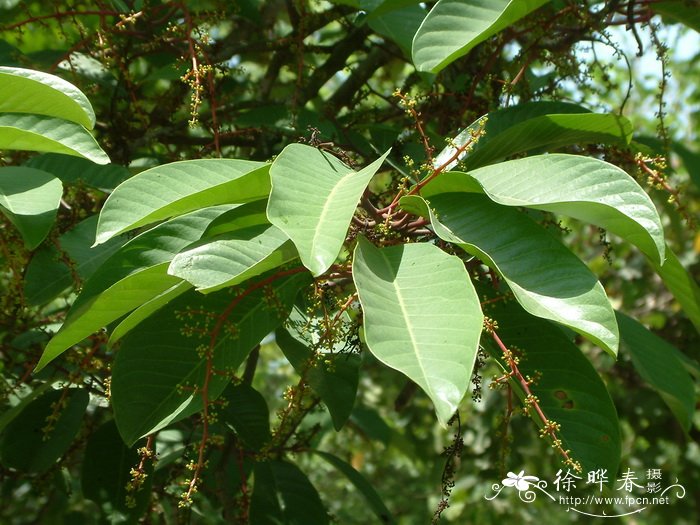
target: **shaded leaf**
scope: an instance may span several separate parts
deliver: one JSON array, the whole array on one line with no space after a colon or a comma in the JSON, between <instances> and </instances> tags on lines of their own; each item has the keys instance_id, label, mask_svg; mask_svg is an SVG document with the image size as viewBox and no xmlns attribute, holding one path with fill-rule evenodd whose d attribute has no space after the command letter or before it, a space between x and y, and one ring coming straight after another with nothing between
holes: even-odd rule
<instances>
[{"instance_id":1,"label":"shaded leaf","mask_svg":"<svg viewBox=\"0 0 700 525\"><path fill-rule=\"evenodd\" d=\"M83 158L55 153L48 153L32 157L23 165L49 172L61 180L64 184L81 182L90 187L105 191L110 191L132 175L129 170L123 166L116 164L106 164L100 165Z\"/></svg>"},{"instance_id":2,"label":"shaded leaf","mask_svg":"<svg viewBox=\"0 0 700 525\"><path fill-rule=\"evenodd\" d=\"M95 115L92 107L86 96L75 86L59 77L43 72L21 68L0 66L0 112L29 113L56 117L77 123L89 129L93 129L95 122Z\"/></svg>"},{"instance_id":3,"label":"shaded leaf","mask_svg":"<svg viewBox=\"0 0 700 525\"><path fill-rule=\"evenodd\" d=\"M278 267L299 257L293 244L281 230L272 225L261 225L246 228L214 237L209 237L187 248L174 257L168 269L168 273L190 282L200 292L207 293L234 285Z\"/></svg>"},{"instance_id":4,"label":"shaded leaf","mask_svg":"<svg viewBox=\"0 0 700 525\"><path fill-rule=\"evenodd\" d=\"M100 215L95 243L99 244L120 233L161 220L210 206L248 202L266 197L269 192L268 165L257 162L228 159L205 159L171 163L147 170L127 180L115 189L105 203Z\"/></svg>"},{"instance_id":5,"label":"shaded leaf","mask_svg":"<svg viewBox=\"0 0 700 525\"><path fill-rule=\"evenodd\" d=\"M700 32L700 5L691 1L681 0L667 1L656 2L650 6L652 10L660 14L670 17L676 21L681 23L699 32Z\"/></svg>"},{"instance_id":6,"label":"shaded leaf","mask_svg":"<svg viewBox=\"0 0 700 525\"><path fill-rule=\"evenodd\" d=\"M315 276L323 274L333 263L341 251L351 220L361 196L372 177L380 167L389 152L359 172L355 172L335 157L324 151L303 144L290 144L277 156L270 169L272 185L267 211L270 222L281 230L294 242L302 262Z\"/></svg>"},{"instance_id":7,"label":"shaded leaf","mask_svg":"<svg viewBox=\"0 0 700 525\"><path fill-rule=\"evenodd\" d=\"M69 347L181 282L179 278L168 275L166 271L171 260L182 248L197 240L211 221L232 207L219 206L198 211L162 224L132 239L106 261L85 284L80 294L73 304L61 328L48 343L37 366L38 371Z\"/></svg>"},{"instance_id":8,"label":"shaded leaf","mask_svg":"<svg viewBox=\"0 0 700 525\"><path fill-rule=\"evenodd\" d=\"M448 193L431 196L429 209L424 200L415 196L403 197L401 205L429 218L436 234L444 240L457 244L467 252L478 257L502 275L518 301L526 311L536 316L556 321L587 337L613 355L617 354L619 335L614 313L602 286L585 264L553 236L528 217L517 210L497 205L483 195L471 193Z\"/></svg>"},{"instance_id":9,"label":"shaded leaf","mask_svg":"<svg viewBox=\"0 0 700 525\"><path fill-rule=\"evenodd\" d=\"M28 250L33 250L42 242L53 226L62 195L63 188L60 180L48 173L37 169L22 167L2 167L0 171L0 209L17 228L22 236Z\"/></svg>"},{"instance_id":10,"label":"shaded leaf","mask_svg":"<svg viewBox=\"0 0 700 525\"><path fill-rule=\"evenodd\" d=\"M221 396L228 402L220 412L221 421L233 429L243 442L254 450L261 450L271 439L270 423L269 419L270 415L266 401L261 394L250 386L244 383L236 385L229 385Z\"/></svg>"},{"instance_id":11,"label":"shaded leaf","mask_svg":"<svg viewBox=\"0 0 700 525\"><path fill-rule=\"evenodd\" d=\"M135 519L146 511L150 497L152 481L152 462L145 462L145 472L146 476L143 484L138 492L130 493L126 490L127 485L132 479L130 471L139 465L140 457L136 445L130 448L125 445L118 432L114 420L110 420L92 433L85 447L85 452L80 479L83 496L99 504L110 503L110 512L120 511ZM127 498L130 494L133 498L133 507L127 506Z\"/></svg>"},{"instance_id":12,"label":"shaded leaf","mask_svg":"<svg viewBox=\"0 0 700 525\"><path fill-rule=\"evenodd\" d=\"M403 2L404 5L399 8L384 9L378 12L374 11L368 16L368 25L377 33L395 42L401 49L407 57L411 57L411 47L414 36L428 12L416 2Z\"/></svg>"},{"instance_id":13,"label":"shaded leaf","mask_svg":"<svg viewBox=\"0 0 700 525\"><path fill-rule=\"evenodd\" d=\"M562 154L549 154L508 161L474 170L468 173L452 172L443 173L425 186L420 193L427 198L439 193L468 191L485 193L491 200L506 206L523 206L561 214L597 225L635 245L652 260L663 261L665 250L663 230L659 216L651 200L638 184L625 172L612 164L593 158Z\"/></svg>"},{"instance_id":14,"label":"shaded leaf","mask_svg":"<svg viewBox=\"0 0 700 525\"><path fill-rule=\"evenodd\" d=\"M126 242L125 238L117 237L100 246L92 248L97 222L97 214L82 221L73 228L62 235L58 240L61 251L55 246L42 246L35 253L26 269L24 289L25 298L29 304L35 305L44 304L50 301L74 284L73 272L81 279L88 279L100 265Z\"/></svg>"},{"instance_id":15,"label":"shaded leaf","mask_svg":"<svg viewBox=\"0 0 700 525\"><path fill-rule=\"evenodd\" d=\"M280 327L276 332L276 342L290 363L300 376L304 377L314 392L319 396L330 412L334 427L337 431L342 428L352 412L358 388L360 359L358 355L334 353L323 353L318 356L303 342L295 337L287 330Z\"/></svg>"},{"instance_id":16,"label":"shaded leaf","mask_svg":"<svg viewBox=\"0 0 700 525\"><path fill-rule=\"evenodd\" d=\"M254 486L250 504L250 525L323 525L328 524L329 520L322 502L316 490L302 471L295 465L286 461L273 460L262 463L257 463L254 468Z\"/></svg>"},{"instance_id":17,"label":"shaded leaf","mask_svg":"<svg viewBox=\"0 0 700 525\"><path fill-rule=\"evenodd\" d=\"M674 252L667 247L666 252L666 260L662 266L652 260L649 261L663 281L668 290L673 294L685 313L698 330L700 330L700 287L693 277L683 266Z\"/></svg>"},{"instance_id":18,"label":"shaded leaf","mask_svg":"<svg viewBox=\"0 0 700 525\"><path fill-rule=\"evenodd\" d=\"M538 148L553 149L568 145L593 143L616 144L629 144L633 130L631 123L628 119L615 114L596 114L578 105L568 103L551 101L534 101L494 111L477 120L457 135L452 144L443 149L434 160L434 166L439 167L448 162L458 150L454 149L464 146L481 127L482 119L486 117L486 122L483 126L484 135L480 137L468 152L463 152L459 157L461 170L474 169L515 154ZM458 159L448 163L445 169L450 170L458 164Z\"/></svg>"},{"instance_id":19,"label":"shaded leaf","mask_svg":"<svg viewBox=\"0 0 700 525\"><path fill-rule=\"evenodd\" d=\"M693 382L682 362L678 357L679 351L674 347L648 330L639 322L621 312L617 312L623 346L630 354L635 368L642 378L657 391L676 417L685 432L689 432L695 407L695 390Z\"/></svg>"},{"instance_id":20,"label":"shaded leaf","mask_svg":"<svg viewBox=\"0 0 700 525\"><path fill-rule=\"evenodd\" d=\"M82 126L73 122L53 117L38 115L15 113L1 113L0 118L0 149L48 152L61 153L85 158L99 164L108 164L110 160L106 153L102 150L92 135Z\"/></svg>"},{"instance_id":21,"label":"shaded leaf","mask_svg":"<svg viewBox=\"0 0 700 525\"><path fill-rule=\"evenodd\" d=\"M539 400L539 405L547 418L562 425L559 434L564 449L569 449L573 458L581 463L584 473L605 467L608 472L617 472L621 453L621 436L615 407L603 382L594 368L572 341L563 331L547 321L530 316L516 303L501 300L484 305L484 313L498 322L498 335L507 347L516 346L521 349L519 367L521 374L539 378L530 388ZM482 344L491 350L492 355L500 357L500 349L494 346L491 336L485 332L482 337ZM521 390L514 384L516 391Z\"/></svg>"},{"instance_id":22,"label":"shaded leaf","mask_svg":"<svg viewBox=\"0 0 700 525\"><path fill-rule=\"evenodd\" d=\"M41 473L49 469L68 449L80 429L90 395L85 389L77 389L51 390L30 403L9 423L0 437L0 462L6 467L36 473ZM51 424L48 418L55 415L56 419Z\"/></svg>"},{"instance_id":23,"label":"shaded leaf","mask_svg":"<svg viewBox=\"0 0 700 525\"><path fill-rule=\"evenodd\" d=\"M420 386L434 403L440 424L445 425L457 409L468 387L477 350L483 319L478 299L462 261L441 251L438 247L430 244L398 245L380 249L359 236L353 259L353 276L363 310L365 337L369 350L383 363L402 372Z\"/></svg>"},{"instance_id":24,"label":"shaded leaf","mask_svg":"<svg viewBox=\"0 0 700 525\"><path fill-rule=\"evenodd\" d=\"M332 454L317 450L312 451L334 467L346 477L350 482L364 497L372 511L377 517L381 523L394 523L393 517L372 485L356 470L351 465Z\"/></svg>"},{"instance_id":25,"label":"shaded leaf","mask_svg":"<svg viewBox=\"0 0 700 525\"><path fill-rule=\"evenodd\" d=\"M549 0L440 0L434 6L415 35L412 48L413 62L418 70L437 73L458 58L467 54L473 47L501 31L545 3Z\"/></svg>"},{"instance_id":26,"label":"shaded leaf","mask_svg":"<svg viewBox=\"0 0 700 525\"><path fill-rule=\"evenodd\" d=\"M146 435L201 410L202 399L198 389L203 385L207 364L206 353L211 350L213 354L212 366L214 371L208 384L208 400L213 402L230 382L230 376L222 372L235 372L253 347L285 320L300 288L307 283L308 274L299 274L275 280L268 286L247 290L247 294L242 295L232 288L204 296L193 291L184 294L134 328L123 338L113 364L111 389L114 413L120 433L125 441L129 444Z\"/></svg>"}]
</instances>

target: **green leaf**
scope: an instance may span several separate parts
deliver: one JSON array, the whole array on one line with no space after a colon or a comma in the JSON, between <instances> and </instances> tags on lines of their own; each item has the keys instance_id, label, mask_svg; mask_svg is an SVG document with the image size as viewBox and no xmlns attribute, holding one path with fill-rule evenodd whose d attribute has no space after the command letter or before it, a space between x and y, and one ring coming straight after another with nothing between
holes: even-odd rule
<instances>
[{"instance_id":1,"label":"green leaf","mask_svg":"<svg viewBox=\"0 0 700 525\"><path fill-rule=\"evenodd\" d=\"M452 172L443 173L425 186L420 193L427 198L439 193L468 191L484 193L492 200L505 206L523 206L561 214L594 224L606 229L633 244L654 261L660 262L664 260L665 248L663 230L659 216L651 200L638 184L626 173L614 165L592 158L562 154L549 154L508 161L474 170L468 173Z\"/></svg>"},{"instance_id":2,"label":"green leaf","mask_svg":"<svg viewBox=\"0 0 700 525\"><path fill-rule=\"evenodd\" d=\"M23 167L2 167L0 171L0 209L17 228L22 236L28 250L34 250L45 238L53 226L62 195L63 188L60 180L41 170Z\"/></svg>"},{"instance_id":3,"label":"green leaf","mask_svg":"<svg viewBox=\"0 0 700 525\"><path fill-rule=\"evenodd\" d=\"M171 163L147 170L127 180L115 189L105 203L100 215L95 245L104 242L116 235L144 225L206 207L222 204L244 203L266 197L269 192L268 165L263 163L229 159L206 159Z\"/></svg>"},{"instance_id":4,"label":"green leaf","mask_svg":"<svg viewBox=\"0 0 700 525\"><path fill-rule=\"evenodd\" d=\"M334 427L338 431L342 428L352 412L358 388L360 359L358 355L335 353L321 353L317 355L303 342L295 337L287 329L279 328L276 332L276 343L299 375L303 377L314 392L319 396L330 412Z\"/></svg>"},{"instance_id":5,"label":"green leaf","mask_svg":"<svg viewBox=\"0 0 700 525\"><path fill-rule=\"evenodd\" d=\"M693 381L678 356L679 351L671 345L645 328L642 324L621 312L617 312L617 318L621 334L623 348L629 352L635 368L643 379L655 389L672 411L686 433L690 431L695 407L695 390Z\"/></svg>"},{"instance_id":6,"label":"green leaf","mask_svg":"<svg viewBox=\"0 0 700 525\"><path fill-rule=\"evenodd\" d=\"M377 33L395 42L409 58L411 55L411 47L414 36L427 14L426 10L415 2L409 2L414 5L405 5L400 8L380 11L379 13L372 12L368 18L368 25Z\"/></svg>"},{"instance_id":7,"label":"green leaf","mask_svg":"<svg viewBox=\"0 0 700 525\"><path fill-rule=\"evenodd\" d=\"M202 293L208 293L234 285L278 267L299 257L293 244L281 230L272 225L259 225L205 239L189 247L175 256L168 269L168 273L190 282Z\"/></svg>"},{"instance_id":8,"label":"green leaf","mask_svg":"<svg viewBox=\"0 0 700 525\"><path fill-rule=\"evenodd\" d=\"M87 279L96 271L99 266L126 242L125 238L117 237L98 247L90 248L93 242L97 224L97 215L93 215L82 221L58 239L60 250L55 246L42 246L34 254L26 270L24 289L25 298L29 304L34 305L46 304L74 284L74 274L83 280Z\"/></svg>"},{"instance_id":9,"label":"green leaf","mask_svg":"<svg viewBox=\"0 0 700 525\"><path fill-rule=\"evenodd\" d=\"M250 525L327 525L329 521L326 511L316 490L301 470L295 465L286 461L273 460L262 463L257 463L254 468L254 486L250 504Z\"/></svg>"},{"instance_id":10,"label":"green leaf","mask_svg":"<svg viewBox=\"0 0 700 525\"><path fill-rule=\"evenodd\" d=\"M181 282L181 279L169 275L165 272L171 260L181 249L198 239L206 227L218 216L228 210L232 206L219 206L198 211L162 224L132 239L106 261L85 284L81 293L73 304L62 327L47 345L37 367L37 371L72 345Z\"/></svg>"},{"instance_id":11,"label":"green leaf","mask_svg":"<svg viewBox=\"0 0 700 525\"><path fill-rule=\"evenodd\" d=\"M473 47L506 28L547 2L549 0L439 0L425 19L414 37L412 52L414 64L419 71L437 73L458 58L467 54Z\"/></svg>"},{"instance_id":12,"label":"green leaf","mask_svg":"<svg viewBox=\"0 0 700 525\"><path fill-rule=\"evenodd\" d=\"M109 157L100 147L92 135L82 126L73 122L53 117L38 115L15 113L2 113L0 117L0 149L51 152L83 157L98 164L106 164L110 162Z\"/></svg>"},{"instance_id":13,"label":"green leaf","mask_svg":"<svg viewBox=\"0 0 700 525\"><path fill-rule=\"evenodd\" d=\"M270 169L272 187L267 212L270 222L284 232L295 244L303 264L316 276L323 274L334 262L341 251L351 220L361 196L372 177L381 166L389 151L373 163L358 172L352 170L335 157L324 151L303 144L290 144L277 156Z\"/></svg>"},{"instance_id":14,"label":"green leaf","mask_svg":"<svg viewBox=\"0 0 700 525\"><path fill-rule=\"evenodd\" d=\"M95 115L92 107L86 96L75 86L59 77L43 72L21 68L0 66L0 112L29 113L61 118L81 125L91 130L95 123Z\"/></svg>"},{"instance_id":15,"label":"green leaf","mask_svg":"<svg viewBox=\"0 0 700 525\"><path fill-rule=\"evenodd\" d=\"M662 266L653 260L649 261L663 281L668 290L673 294L685 313L697 329L700 330L700 288L693 277L682 265L675 253L666 247L666 260Z\"/></svg>"},{"instance_id":16,"label":"green leaf","mask_svg":"<svg viewBox=\"0 0 700 525\"><path fill-rule=\"evenodd\" d=\"M439 421L444 426L457 409L468 387L477 351L483 319L478 297L461 260L445 253L432 244L418 244L400 245L379 249L360 236L353 259L353 276L363 310L365 337L369 350L383 363L402 372L420 386L434 403Z\"/></svg>"},{"instance_id":17,"label":"green leaf","mask_svg":"<svg viewBox=\"0 0 700 525\"><path fill-rule=\"evenodd\" d=\"M394 523L393 517L372 485L356 470L351 465L332 454L314 449L314 454L318 455L334 467L346 477L350 482L364 497L367 503L380 522L389 524Z\"/></svg>"},{"instance_id":18,"label":"green leaf","mask_svg":"<svg viewBox=\"0 0 700 525\"><path fill-rule=\"evenodd\" d=\"M220 412L221 421L233 429L241 440L249 447L256 451L261 450L271 439L270 423L269 419L270 415L266 401L261 394L250 386L244 383L236 385L228 385L222 396L227 402Z\"/></svg>"},{"instance_id":19,"label":"green leaf","mask_svg":"<svg viewBox=\"0 0 700 525\"><path fill-rule=\"evenodd\" d=\"M86 389L71 389L64 390L51 390L30 403L9 423L0 437L0 462L6 467L28 472L41 473L49 469L68 449L81 427L83 418L90 397ZM51 424L48 418L53 416L57 417Z\"/></svg>"},{"instance_id":20,"label":"green leaf","mask_svg":"<svg viewBox=\"0 0 700 525\"><path fill-rule=\"evenodd\" d=\"M655 2L650 6L652 10L660 14L668 16L694 30L700 32L700 5L696 2L684 0L677 0L673 1L667 1Z\"/></svg>"},{"instance_id":21,"label":"green leaf","mask_svg":"<svg viewBox=\"0 0 700 525\"><path fill-rule=\"evenodd\" d=\"M486 118L486 122L483 126L484 135L480 137L468 152L463 152L459 157L461 170L473 169L487 165L512 155L537 148L554 149L566 145L596 143L625 145L630 143L633 131L631 122L626 118L612 114L596 114L578 105L568 103L551 101L538 101L526 103L492 112L477 120L457 135L452 144L443 149L433 162L436 168L446 164L445 170L453 169L458 163L457 159L449 162L459 147L464 146L481 127L482 119Z\"/></svg>"},{"instance_id":22,"label":"green leaf","mask_svg":"<svg viewBox=\"0 0 700 525\"><path fill-rule=\"evenodd\" d=\"M153 478L152 473L152 462L147 461L144 466L146 476L143 484L137 492L131 494L126 490L128 483L132 480L131 469L135 469L139 464L140 458L136 445L130 448L126 446L119 435L113 419L99 427L90 437L86 444L80 479L83 496L99 504L107 503L111 504L111 510L116 509L131 516L134 521L145 512L148 506ZM127 499L129 495L133 496L135 507L127 507Z\"/></svg>"},{"instance_id":23,"label":"green leaf","mask_svg":"<svg viewBox=\"0 0 700 525\"><path fill-rule=\"evenodd\" d=\"M429 218L436 234L444 240L457 244L468 253L476 256L502 275L519 303L531 314L556 321L587 337L613 355L617 354L619 335L614 313L602 286L585 264L553 236L528 217L517 210L495 204L483 195L471 193L435 194L430 200L430 209L422 198L414 196L404 197L401 202L402 207Z\"/></svg>"},{"instance_id":24,"label":"green leaf","mask_svg":"<svg viewBox=\"0 0 700 525\"><path fill-rule=\"evenodd\" d=\"M308 274L299 274L274 280L269 286L245 289L245 294L237 294L237 289L227 289L206 296L192 291L184 294L130 331L124 338L114 360L111 385L113 410L121 436L129 444L144 436L201 410L202 400L198 392L203 385L207 364L206 353L210 348L213 353L212 367L215 371L208 384L208 400L213 402L228 384L231 377L220 372L235 372L253 347L285 320L300 288L307 283Z\"/></svg>"},{"instance_id":25,"label":"green leaf","mask_svg":"<svg viewBox=\"0 0 700 525\"><path fill-rule=\"evenodd\" d=\"M108 164L100 165L83 158L55 153L36 155L23 164L28 167L44 170L59 178L64 184L81 182L90 187L105 191L110 191L132 175L129 170L123 166L115 164Z\"/></svg>"},{"instance_id":26,"label":"green leaf","mask_svg":"<svg viewBox=\"0 0 700 525\"><path fill-rule=\"evenodd\" d=\"M621 436L615 407L601 378L588 360L564 332L551 323L528 315L516 302L500 300L491 302L483 307L485 314L498 322L498 335L507 347L515 346L522 350L518 367L523 375L538 377L537 381L530 387L546 417L562 425L559 434L564 449L569 449L574 460L580 461L584 472L606 467L608 472L617 472L621 453ZM494 356L501 356L501 350L495 347L491 336L485 332L482 337L482 344L491 349Z\"/></svg>"}]
</instances>

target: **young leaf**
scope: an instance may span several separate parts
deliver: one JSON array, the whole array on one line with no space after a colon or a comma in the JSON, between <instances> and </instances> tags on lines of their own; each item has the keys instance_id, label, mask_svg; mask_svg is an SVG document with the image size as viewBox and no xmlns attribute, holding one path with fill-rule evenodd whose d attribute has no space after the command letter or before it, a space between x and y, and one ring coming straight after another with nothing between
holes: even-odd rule
<instances>
[{"instance_id":1,"label":"young leaf","mask_svg":"<svg viewBox=\"0 0 700 525\"><path fill-rule=\"evenodd\" d=\"M63 188L60 180L50 174L40 170L23 167L2 167L0 171L0 209L17 228L22 236L28 250L34 250L44 239L53 226L62 194Z\"/></svg>"},{"instance_id":2,"label":"young leaf","mask_svg":"<svg viewBox=\"0 0 700 525\"><path fill-rule=\"evenodd\" d=\"M645 328L642 324L621 312L617 312L617 317L620 328L623 347L629 352L634 365L640 376L656 390L673 413L686 433L690 430L695 407L695 388L692 380L678 356L679 351L671 345Z\"/></svg>"},{"instance_id":3,"label":"young leaf","mask_svg":"<svg viewBox=\"0 0 700 525\"><path fill-rule=\"evenodd\" d=\"M665 247L662 225L658 214L651 200L638 184L626 173L616 166L594 158L562 154L550 154L509 161L477 169L468 173L452 172L443 173L423 188L421 194L428 199L438 193L467 191L484 193L492 200L505 206L523 206L562 214L598 225L632 243L654 261L660 262L664 260Z\"/></svg>"},{"instance_id":4,"label":"young leaf","mask_svg":"<svg viewBox=\"0 0 700 525\"><path fill-rule=\"evenodd\" d=\"M457 244L467 252L478 257L501 274L519 303L531 314L556 321L587 337L613 355L617 354L619 338L614 312L602 286L584 263L554 237L525 215L514 209L495 204L484 195L472 193L448 193L435 195L430 199L430 209L424 200L416 196L403 197L401 206L429 218L436 234L444 240Z\"/></svg>"},{"instance_id":5,"label":"young leaf","mask_svg":"<svg viewBox=\"0 0 700 525\"><path fill-rule=\"evenodd\" d=\"M358 172L354 171L332 155L324 151L303 144L290 144L278 155L270 169L272 186L267 211L270 222L284 232L295 244L303 264L316 276L323 274L334 262L341 250L353 215L364 190L389 153L388 151L373 163Z\"/></svg>"},{"instance_id":6,"label":"young leaf","mask_svg":"<svg viewBox=\"0 0 700 525\"><path fill-rule=\"evenodd\" d=\"M506 28L549 1L547 0L439 0L424 20L414 37L412 51L414 64L419 71L437 73L458 58L467 54L473 47Z\"/></svg>"},{"instance_id":7,"label":"young leaf","mask_svg":"<svg viewBox=\"0 0 700 525\"><path fill-rule=\"evenodd\" d=\"M95 115L92 107L86 96L72 84L59 77L39 71L21 68L0 66L0 112L29 113L61 118L81 125L91 130L95 123Z\"/></svg>"},{"instance_id":8,"label":"young leaf","mask_svg":"<svg viewBox=\"0 0 700 525\"><path fill-rule=\"evenodd\" d=\"M519 368L523 375L539 378L530 387L546 417L561 425L560 436L563 448L570 450L573 459L580 462L585 473L604 467L609 473L617 472L621 451L621 436L616 410L604 383L591 364L568 336L550 322L533 317L512 301L493 301L484 306L484 313L498 322L498 335L507 347L515 346L521 350ZM481 343L491 350L492 355L501 356L501 350L496 348L490 335L484 332Z\"/></svg>"},{"instance_id":9,"label":"young leaf","mask_svg":"<svg viewBox=\"0 0 700 525\"><path fill-rule=\"evenodd\" d=\"M322 502L316 490L302 471L295 465L285 461L272 460L262 463L257 463L254 468L254 485L250 505L250 525L327 525L329 520Z\"/></svg>"},{"instance_id":10,"label":"young leaf","mask_svg":"<svg viewBox=\"0 0 700 525\"><path fill-rule=\"evenodd\" d=\"M182 248L197 240L205 229L215 218L231 208L225 205L201 210L166 222L132 239L106 261L85 284L80 294L74 303L61 328L47 345L37 366L38 371L69 347L110 323L181 282L179 278L168 275L166 271L171 260Z\"/></svg>"},{"instance_id":11,"label":"young leaf","mask_svg":"<svg viewBox=\"0 0 700 525\"><path fill-rule=\"evenodd\" d=\"M457 135L449 146L443 149L434 160L434 167L440 167L447 163L445 170L453 169L460 161L462 170L476 169L512 155L537 148L551 149L574 144L601 143L612 143L629 144L633 131L631 123L628 119L615 114L596 114L581 106L569 103L550 101L534 101L494 111L477 120ZM469 150L464 152L455 160L448 162L456 154L458 148L463 147L481 127L482 118L486 118L483 133Z\"/></svg>"},{"instance_id":12,"label":"young leaf","mask_svg":"<svg viewBox=\"0 0 700 525\"><path fill-rule=\"evenodd\" d=\"M66 452L80 429L89 399L87 390L85 389L51 390L30 403L9 423L0 437L0 462L6 467L36 473L45 472ZM49 417L55 415L56 419L49 425Z\"/></svg>"},{"instance_id":13,"label":"young leaf","mask_svg":"<svg viewBox=\"0 0 700 525\"><path fill-rule=\"evenodd\" d=\"M85 158L99 164L108 164L110 160L106 153L102 150L92 135L82 126L73 122L53 117L38 115L15 113L2 113L0 117L0 149L48 152L61 153Z\"/></svg>"},{"instance_id":14,"label":"young leaf","mask_svg":"<svg viewBox=\"0 0 700 525\"><path fill-rule=\"evenodd\" d=\"M479 300L461 260L444 252L432 244L412 244L378 248L360 236L353 259L353 277L363 310L365 337L369 350L383 363L402 372L420 386L434 403L439 421L444 426L457 409L468 387L476 354L483 321Z\"/></svg>"},{"instance_id":15,"label":"young leaf","mask_svg":"<svg viewBox=\"0 0 700 525\"><path fill-rule=\"evenodd\" d=\"M206 352L213 351L212 367L213 371L208 384L208 399L211 403L219 396L229 382L230 376L221 372L235 372L253 347L285 320L300 288L307 283L308 274L296 274L273 281L267 286L248 289L246 295L237 295L236 290L228 289L205 296L192 291L181 296L133 329L123 338L113 364L111 389L114 413L118 428L125 442L131 444L141 437L201 410L203 405L200 390L203 384L207 365Z\"/></svg>"},{"instance_id":16,"label":"young leaf","mask_svg":"<svg viewBox=\"0 0 700 525\"><path fill-rule=\"evenodd\" d=\"M281 230L268 224L241 229L237 231L207 238L187 248L174 257L168 269L168 273L190 282L200 292L207 293L234 285L278 267L299 257L293 244Z\"/></svg>"},{"instance_id":17,"label":"young leaf","mask_svg":"<svg viewBox=\"0 0 700 525\"><path fill-rule=\"evenodd\" d=\"M359 356L355 355L334 353L324 353L317 360L310 348L303 342L296 338L286 328L279 328L276 332L276 343L299 375L305 378L309 385L329 409L335 430L341 430L351 413L356 399L359 378L359 369L360 361Z\"/></svg>"},{"instance_id":18,"label":"young leaf","mask_svg":"<svg viewBox=\"0 0 700 525\"><path fill-rule=\"evenodd\" d=\"M313 453L321 457L345 476L350 482L364 497L367 503L380 522L388 524L394 523L394 520L390 512L374 488L362 475L349 464L332 454L314 449Z\"/></svg>"},{"instance_id":19,"label":"young leaf","mask_svg":"<svg viewBox=\"0 0 700 525\"><path fill-rule=\"evenodd\" d=\"M258 162L228 159L206 159L177 162L156 167L145 171L127 180L116 188L106 201L100 215L95 244L101 244L114 236L141 226L203 208L223 204L245 203L266 197L269 192L268 165Z\"/></svg>"}]
</instances>

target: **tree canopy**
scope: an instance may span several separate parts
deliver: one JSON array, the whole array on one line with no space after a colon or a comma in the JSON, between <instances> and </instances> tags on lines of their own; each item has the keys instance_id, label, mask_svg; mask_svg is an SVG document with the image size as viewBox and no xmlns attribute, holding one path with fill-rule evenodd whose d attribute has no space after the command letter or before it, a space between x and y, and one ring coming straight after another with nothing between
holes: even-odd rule
<instances>
[{"instance_id":1,"label":"tree canopy","mask_svg":"<svg viewBox=\"0 0 700 525\"><path fill-rule=\"evenodd\" d=\"M458 523L537 520L546 524L616 516L627 523L697 523L700 487L698 384L700 373L699 203L700 5L697 0L437 0L239 0L108 0L51 2L0 0L0 523L199 523L205 524Z\"/></svg>"}]
</instances>

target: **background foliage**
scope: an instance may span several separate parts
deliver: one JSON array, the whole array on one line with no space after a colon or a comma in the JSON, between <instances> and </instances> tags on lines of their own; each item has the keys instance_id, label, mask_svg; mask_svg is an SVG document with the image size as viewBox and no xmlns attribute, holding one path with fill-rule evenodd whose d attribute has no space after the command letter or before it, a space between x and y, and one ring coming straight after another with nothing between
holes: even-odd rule
<instances>
[{"instance_id":1,"label":"background foliage","mask_svg":"<svg viewBox=\"0 0 700 525\"><path fill-rule=\"evenodd\" d=\"M697 392L700 309L697 218L700 151L698 144L698 5L696 1L381 1L135 0L51 2L0 0L0 261L0 522L5 523L366 523L493 522L504 518L555 524L581 517L541 501L525 505L515 496L483 499L510 470L553 480L559 468L660 469L687 489L685 498L644 511L644 523L696 523L700 504ZM532 386L546 417L561 425L557 431L522 413L529 383L519 375L541 377ZM558 450L537 434L564 441ZM439 353L451 366L424 359Z\"/></svg>"}]
</instances>

